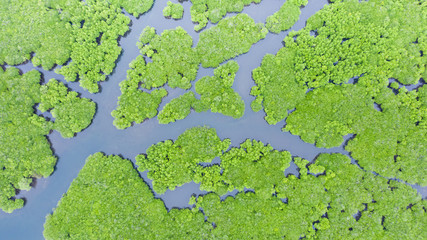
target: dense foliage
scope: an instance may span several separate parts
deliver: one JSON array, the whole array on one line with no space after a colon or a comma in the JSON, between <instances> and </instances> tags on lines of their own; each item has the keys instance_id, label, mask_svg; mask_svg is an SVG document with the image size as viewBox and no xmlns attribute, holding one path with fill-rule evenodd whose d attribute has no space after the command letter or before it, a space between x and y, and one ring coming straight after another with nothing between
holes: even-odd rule
<instances>
[{"instance_id":1,"label":"dense foliage","mask_svg":"<svg viewBox=\"0 0 427 240\"><path fill-rule=\"evenodd\" d=\"M247 239L296 239L300 238L341 239L401 239L402 235L410 239L425 238L426 234L423 229L426 223L425 201L409 186L395 181L382 178L363 171L355 165L351 164L348 157L338 154L321 154L310 168L323 169L323 174L317 177L309 174L306 166L308 161L296 158L295 161L300 168L300 178L291 175L286 178L282 175L282 182L274 187L276 193L265 199L259 196L256 191L239 192L235 197L228 197L222 201L216 193L210 193L205 196L196 198L196 207L202 209L208 221L213 223L215 227L211 232L211 239L238 239L244 231Z\"/></svg>"},{"instance_id":2,"label":"dense foliage","mask_svg":"<svg viewBox=\"0 0 427 240\"><path fill-rule=\"evenodd\" d=\"M320 154L311 162L250 138L230 149L231 139L221 139L214 128L196 127L187 130L176 139L154 144L135 158L139 171L147 171L155 192L161 194L190 182L196 182L207 194L190 197L191 208L167 209L140 177L131 162L120 157L96 153L88 158L85 165L51 214L46 217L44 235L46 239L295 239L309 238L330 239L427 239L426 203L408 183L427 186L427 89L422 79L427 79L427 2L423 0L330 0L330 4L309 19L305 28L286 36L283 47L276 55L266 54L260 67L252 71L256 85L250 92L256 97L251 106L254 111L264 110L268 124L276 124L286 118L285 130L301 137L303 141L325 148L341 146L345 135L353 135L344 146L357 163L352 165L350 157L340 154ZM210 22L218 24L202 32L196 48L190 35L180 27L157 34L153 27L145 27L138 44L141 53L130 65L126 80L120 83L121 93L117 109L112 112L115 127L123 129L157 115L159 106L170 88L190 89L200 67L215 67L214 76L205 76L195 83L195 92L189 91L167 103L158 115L159 122L165 124L186 118L193 108L196 112L211 111L238 118L243 116L245 108L243 100L232 88L239 65L234 61L220 64L250 50L251 46L266 37L268 31L275 33L289 29L297 20L308 0L286 0L278 12L267 18L264 27L244 13L222 19L228 13L242 11L243 7L262 0L192 0L191 15L198 32ZM31 60L34 65L49 69L62 64L56 71L70 81L79 80L82 87L94 93L99 91L98 83L111 73L121 52L117 39L128 31L130 20L122 13L123 9L137 17L151 8L154 0L94 0L24 1L10 0L0 6L0 64L16 65ZM41 85L41 74L34 70L24 74L14 67L0 67L0 209L9 213L24 206L24 199L15 199L19 190L30 190L33 178L46 177L53 172L56 160L46 136L54 129L67 139L90 125L96 111L96 104L88 99L82 98L55 79ZM182 18L183 6L169 1L163 12L164 17ZM292 161L298 166L298 176L283 174ZM409 92L405 86L420 82L421 86ZM51 113L53 119L37 115L38 110ZM235 196L223 196L237 189Z\"/></svg>"},{"instance_id":3,"label":"dense foliage","mask_svg":"<svg viewBox=\"0 0 427 240\"><path fill-rule=\"evenodd\" d=\"M117 128L122 129L129 127L132 122L141 123L146 119L155 117L159 106L163 97L167 96L167 92L163 87L166 83L173 88L177 87L187 89L191 87L191 81L195 80L199 63L199 59L192 46L192 38L181 27L171 30L164 31L161 36L157 35L155 29L147 26L141 34L138 45L143 55L139 55L130 65L131 69L128 72L126 80L120 83L121 90L122 94L119 98L117 109L112 112L112 116L115 118L114 124ZM144 55L149 58L151 58L151 62L145 63ZM140 89L140 88L149 90L153 88L159 88L153 90L149 93ZM160 121L167 123L166 119Z\"/></svg>"},{"instance_id":4,"label":"dense foliage","mask_svg":"<svg viewBox=\"0 0 427 240\"><path fill-rule=\"evenodd\" d=\"M57 11L46 8L45 3L37 0L29 0L25 1L17 0L12 0L4 2L0 5L0 24L2 30L0 33L0 64L17 65L31 59L31 53L35 53L34 61L36 65L41 65L46 69L51 69L55 64L62 65L69 59L72 50L70 45L72 26L67 22L61 20L62 15Z\"/></svg>"},{"instance_id":5,"label":"dense foliage","mask_svg":"<svg viewBox=\"0 0 427 240\"><path fill-rule=\"evenodd\" d=\"M211 129L206 127L195 127L188 130L181 134L175 142L168 140L151 146L147 151L147 155L141 154L136 157L136 161L139 166L138 170L141 171L149 170L149 178L153 179L153 190L159 193L163 193L168 189L172 189L185 183L193 181L196 169L202 167L197 164L203 162L210 162L216 157L221 156L224 151L227 150L230 144L230 140L226 138L223 142L217 135L215 129Z\"/></svg>"},{"instance_id":6,"label":"dense foliage","mask_svg":"<svg viewBox=\"0 0 427 240\"><path fill-rule=\"evenodd\" d=\"M305 6L308 2L308 0L286 0L286 1L277 12L267 18L265 26L270 32L277 33L288 29L294 25L299 18L301 12L300 7Z\"/></svg>"},{"instance_id":7,"label":"dense foliage","mask_svg":"<svg viewBox=\"0 0 427 240\"><path fill-rule=\"evenodd\" d=\"M215 77L205 77L199 80L196 85L196 93L201 95L200 100L192 93L188 92L181 96L170 101L159 114L159 123L166 124L184 118L190 113L192 108L198 112L209 110L237 118L243 117L244 111L244 103L241 98L231 87L239 67L234 61L218 66L223 62L238 55L249 51L250 47L264 37L268 31L260 24L255 24L252 18L245 14L239 14L233 17L224 19L215 26L203 32L200 40L196 47L192 48L193 41L190 35L180 27L170 30L165 30L161 35L157 34L155 29L151 27L146 27L141 34L138 46L142 54L130 63L131 68L127 74L127 79L120 84L122 94L119 98L117 109L112 112L115 126L120 129L130 127L133 122L140 123L146 119L155 117L162 98L167 95L166 84L172 88L188 89L192 86L191 82L195 80L200 63L203 67L206 63L209 67L218 67L214 72ZM217 41L219 36L224 41ZM144 57L148 58L152 61L146 61Z\"/></svg>"},{"instance_id":8,"label":"dense foliage","mask_svg":"<svg viewBox=\"0 0 427 240\"><path fill-rule=\"evenodd\" d=\"M13 199L16 194L15 189L29 190L32 178L47 177L53 172L56 161L46 137L52 129L56 129L65 137L71 137L89 125L95 112L95 104L89 100L77 97L77 93L71 92L61 83L51 79L48 84L40 86L40 73L34 70L22 75L17 68L8 68L5 72L0 68L0 208L7 213L22 207L24 203L23 199ZM41 111L50 110L55 121L51 122L40 116L36 115L34 107L38 102Z\"/></svg>"},{"instance_id":9,"label":"dense foliage","mask_svg":"<svg viewBox=\"0 0 427 240\"><path fill-rule=\"evenodd\" d=\"M142 54L151 59L151 62L147 63L145 67L142 66L142 61L134 65L140 70L130 77L138 77L143 88L150 89L153 87L161 87L166 83L173 88L177 87L187 89L191 87L191 82L196 78L199 65L199 58L192 46L193 40L189 34L184 29L180 27L170 30L165 30L160 36L156 34L156 30L151 27L146 27L141 34L138 45Z\"/></svg>"},{"instance_id":10,"label":"dense foliage","mask_svg":"<svg viewBox=\"0 0 427 240\"><path fill-rule=\"evenodd\" d=\"M184 10L182 5L177 3L172 3L170 0L169 2L168 0L167 5L163 10L163 15L168 18L179 19L180 19L184 16L183 15Z\"/></svg>"},{"instance_id":11,"label":"dense foliage","mask_svg":"<svg viewBox=\"0 0 427 240\"><path fill-rule=\"evenodd\" d=\"M265 55L261 66L253 71L253 77L257 85L252 89L251 94L257 97L251 107L257 111L264 108L266 121L271 124L275 124L288 116L288 111L295 109L288 117L285 129L294 134L300 135L303 140L321 147L332 147L341 145L344 135L357 134L345 147L364 169L377 172L383 176L399 178L410 183L425 185L427 147L426 129L427 109L422 97L425 93L424 87L409 92L403 87L399 88L397 83L391 84L389 79L393 78L403 84L414 84L427 74L426 68L427 58L423 53L427 51L427 44L425 34L427 30L426 3L417 1L357 1L349 0L337 2L327 6L309 19L305 28L300 31L291 33L285 40L285 46L275 55ZM347 82L353 77L353 82Z\"/></svg>"},{"instance_id":12,"label":"dense foliage","mask_svg":"<svg viewBox=\"0 0 427 240\"><path fill-rule=\"evenodd\" d=\"M200 38L196 48L197 51L200 56L201 62L203 67L216 67L221 63L227 60L249 51L252 45L265 38L268 31L261 23L256 24L252 18L246 14L238 14L235 16L223 19L217 25L210 28L200 34Z\"/></svg>"},{"instance_id":13,"label":"dense foliage","mask_svg":"<svg viewBox=\"0 0 427 240\"><path fill-rule=\"evenodd\" d=\"M195 94L191 91L187 92L180 96L171 100L170 102L165 105L158 115L158 120L160 124L167 124L171 122L175 122L176 120L180 120L185 118L186 117L190 114L191 110L194 106L199 100L195 98Z\"/></svg>"},{"instance_id":14,"label":"dense foliage","mask_svg":"<svg viewBox=\"0 0 427 240\"><path fill-rule=\"evenodd\" d=\"M214 77L206 76L200 79L195 85L196 93L200 94L200 99L196 99L194 92L188 92L172 100L163 107L158 116L159 123L166 124L178 120L183 119L190 114L192 108L197 112L201 112L209 110L213 112L218 112L236 118L243 117L245 105L239 94L232 89L232 87L236 73L239 67L236 61L230 61L214 70Z\"/></svg>"},{"instance_id":15,"label":"dense foliage","mask_svg":"<svg viewBox=\"0 0 427 240\"><path fill-rule=\"evenodd\" d=\"M47 216L45 224L44 237L48 239L169 239L205 239L213 226L204 222L204 215L200 212L194 212L188 209L172 209L169 213L160 199L155 199L152 192L140 177L130 161L123 159L118 156L106 156L101 153L97 153L88 157L85 165L57 206L52 215Z\"/></svg>"},{"instance_id":16,"label":"dense foliage","mask_svg":"<svg viewBox=\"0 0 427 240\"><path fill-rule=\"evenodd\" d=\"M197 112L205 111L209 109L213 112L218 112L228 116L232 116L234 118L239 118L243 116L245 108L244 102L239 94L233 90L232 86L239 67L238 63L234 61L230 61L225 64L220 66L214 70L214 77L206 76L197 81L195 85L195 90L201 96L199 101L196 102L194 107Z\"/></svg>"},{"instance_id":17,"label":"dense foliage","mask_svg":"<svg viewBox=\"0 0 427 240\"><path fill-rule=\"evenodd\" d=\"M123 14L121 8L125 8L128 12L137 16L149 10L153 4L153 0L137 1L114 0L110 1L102 0L89 0L83 1L77 0L43 1L34 0L22 1L13 0L7 4L1 4L0 9L0 20L2 28L8 30L0 32L0 64L6 63L10 65L16 65L24 62L30 58L35 66L41 65L46 69L51 69L55 64L62 65L71 59L68 64L57 70L61 74L69 81L79 80L82 87L93 93L100 91L97 82L105 80L106 76L110 74L115 66L115 62L121 52L121 48L117 43L117 39L129 30L130 19ZM30 53L36 53L32 60Z\"/></svg>"},{"instance_id":18,"label":"dense foliage","mask_svg":"<svg viewBox=\"0 0 427 240\"><path fill-rule=\"evenodd\" d=\"M190 181L202 182L201 188L212 192L205 195L190 198L193 209L172 209L168 213L160 200L154 198L149 189L138 176L130 162L115 156L106 157L100 152L88 158L87 163L59 203L53 214L47 217L44 234L47 239L77 239L82 236L88 239L121 238L162 239L175 237L181 239L240 239L243 232L246 239L288 239L309 238L332 239L399 239L403 236L411 239L427 237L423 227L426 223L426 204L411 186L371 174L350 163L349 157L339 154L320 154L313 164L295 156L294 161L299 169L299 177L292 175L285 176L283 170L288 167L291 157L289 152L280 152L255 140L247 140L238 148L233 148L224 153L230 144L229 140L220 141L213 129L199 127L187 130L174 142L169 140L154 145L147 150L147 156L139 155L136 160L142 170L149 170L148 176L153 179L154 190L161 192ZM215 156L220 156L221 163L202 167L200 163L210 162ZM220 196L234 188L240 192L234 197L229 196L222 200Z\"/></svg>"},{"instance_id":19,"label":"dense foliage","mask_svg":"<svg viewBox=\"0 0 427 240\"><path fill-rule=\"evenodd\" d=\"M50 110L52 116L55 120L53 127L56 130L65 138L70 138L74 136L74 134L81 131L88 126L89 126L96 111L96 104L88 99L78 97L78 93L73 91L69 92L66 86L62 83L52 78L46 85L41 86L41 102L39 106L40 111L44 112Z\"/></svg>"},{"instance_id":20,"label":"dense foliage","mask_svg":"<svg viewBox=\"0 0 427 240\"><path fill-rule=\"evenodd\" d=\"M262 0L223 0L219 1L205 0L191 0L192 4L191 9L191 20L199 24L194 27L195 31L199 31L205 27L209 21L216 23L222 19L227 13L236 12L241 12L244 6L246 6L252 3L258 3Z\"/></svg>"}]
</instances>

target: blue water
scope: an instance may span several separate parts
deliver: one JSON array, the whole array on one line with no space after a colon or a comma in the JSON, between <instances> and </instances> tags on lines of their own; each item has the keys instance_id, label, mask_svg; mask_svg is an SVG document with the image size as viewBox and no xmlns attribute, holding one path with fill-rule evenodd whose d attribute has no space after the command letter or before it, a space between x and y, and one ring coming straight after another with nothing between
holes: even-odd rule
<instances>
[{"instance_id":1,"label":"blue water","mask_svg":"<svg viewBox=\"0 0 427 240\"><path fill-rule=\"evenodd\" d=\"M190 1L184 2L184 18L178 21L164 18L162 13L167 1L156 1L151 11L138 18L127 15L132 19L132 24L127 35L119 40L120 45L124 48L122 54L113 73L106 82L101 83L102 92L95 94L90 94L79 86L79 83L66 83L69 88L80 93L82 97L90 98L97 103L97 112L92 124L85 130L72 139L63 139L57 131L48 136L58 160L55 172L48 178L35 180L35 187L28 191L22 191L18 196L26 198L26 206L9 215L0 211L0 239L43 239L43 225L46 215L52 212L56 205L84 164L85 160L89 155L100 151L109 154L115 154L134 161L135 156L146 151L148 147L155 143L169 139L175 139L188 128L201 125L205 125L216 128L218 135L222 138L230 138L233 146L237 146L249 137L271 144L275 149L290 151L293 155L312 160L320 153L338 152L348 155L343 146L330 149L321 149L304 142L297 136L281 131L284 121L273 126L265 123L263 111L256 113L250 109L250 104L253 99L249 94L250 90L254 83L251 77L251 71L260 65L263 56L267 53L275 54L282 46L282 41L288 31L277 34L268 34L266 38L253 46L251 51L234 59L239 63L240 67L233 87L244 99L246 106L244 117L236 120L217 113L192 113L185 119L166 125L160 125L156 118L151 119L124 130L118 130L112 125L113 119L110 114L116 107L117 99L120 95L119 83L126 78L126 72L129 68L129 63L139 55L139 50L136 45L140 33L147 26L154 26L159 34L164 30L181 26L193 37L195 46L198 40L198 34L193 29L194 25L191 21L190 14ZM173 191L168 191L164 194L155 196L163 199L167 208L188 206L189 197L194 193L199 194L203 193L195 183L189 183ZM280 0L265 0L258 4L254 4L245 8L244 12L254 18L256 22L264 22L266 17L278 10L284 1ZM303 8L300 20L293 26L291 30L298 30L304 27L306 19L327 4L327 0L311 0L307 6ZM44 81L54 78L65 82L62 76L50 71L36 68L43 73ZM171 90L162 103L160 109L171 99L185 92L179 89ZM197 79L207 75L213 75L213 69L206 69L200 68ZM24 73L34 68L31 63L18 66ZM296 166L292 165L285 173L296 174ZM427 193L427 189L417 187L418 191L425 197ZM149 185L151 183L144 172L140 174ZM207 29L214 24L209 23Z\"/></svg>"}]
</instances>

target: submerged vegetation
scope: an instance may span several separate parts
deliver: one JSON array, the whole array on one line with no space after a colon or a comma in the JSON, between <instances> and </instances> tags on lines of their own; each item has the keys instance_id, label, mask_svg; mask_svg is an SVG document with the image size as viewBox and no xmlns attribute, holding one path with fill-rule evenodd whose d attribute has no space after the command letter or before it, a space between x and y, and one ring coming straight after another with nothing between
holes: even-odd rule
<instances>
[{"instance_id":1,"label":"submerged vegetation","mask_svg":"<svg viewBox=\"0 0 427 240\"><path fill-rule=\"evenodd\" d=\"M102 0L90 0L82 1L78 0L44 1L33 0L23 1L14 0L0 7L0 20L2 28L8 30L0 32L0 64L18 65L30 59L35 66L41 66L46 69L50 69L57 65L66 65L55 70L64 76L67 81L79 80L82 87L93 93L99 92L98 82L103 81L114 69L116 60L121 52L121 48L116 41L127 32L129 28L130 19L123 14L121 8L132 14L137 16L149 10L153 4L153 0L133 0L129 1L119 0L106 1ZM30 57L33 52L35 57Z\"/></svg>"},{"instance_id":2,"label":"submerged vegetation","mask_svg":"<svg viewBox=\"0 0 427 240\"><path fill-rule=\"evenodd\" d=\"M320 154L313 164L301 158L293 158L299 169L299 177L292 175L285 176L283 170L289 166L291 155L286 151L279 152L270 146L254 140L246 140L240 147L227 150L231 142L227 139L220 141L214 129L198 127L186 130L175 142L169 140L154 145L147 150L147 155L136 156L140 170L149 170L148 177L153 179L153 188L160 193L191 181L201 182L201 188L212 192L202 196L194 196L190 199L191 209L172 209L168 212L161 200L155 198L129 161L116 156L105 156L99 152L88 158L86 164L59 203L53 214L46 218L44 236L48 239L57 239L63 236L73 239L83 236L88 239L103 238L129 238L156 239L174 238L187 239L234 239L242 237L242 230L247 238L297 239L301 237L312 238L330 238L397 239L404 235L411 239L425 236L425 202L410 186L366 172L350 162L347 156L339 154ZM200 165L220 156L221 163L204 167ZM238 188L237 196L220 199L226 192Z\"/></svg>"},{"instance_id":3,"label":"submerged vegetation","mask_svg":"<svg viewBox=\"0 0 427 240\"><path fill-rule=\"evenodd\" d=\"M88 99L77 97L77 92L71 92L61 83L53 79L45 85L40 86L40 72L33 70L22 75L17 68L7 68L5 72L0 68L0 179L0 208L4 211L9 213L16 209L23 207L24 199L15 199L16 190L30 190L33 178L47 177L53 172L56 162L56 158L53 154L49 143L46 137L52 129L59 131L63 137L69 138L89 125L95 113L96 104ZM49 110L54 118L53 122L36 114L34 106L39 103L39 110L44 112Z\"/></svg>"},{"instance_id":4,"label":"submerged vegetation","mask_svg":"<svg viewBox=\"0 0 427 240\"><path fill-rule=\"evenodd\" d=\"M426 56L422 53L427 51L425 32L427 31L426 4L415 1L341 1L328 5L309 19L305 28L286 37L284 41L285 45L275 56L266 54L260 67L253 71L253 76L257 86L253 87L251 94L257 97L252 104L253 111L264 109L266 122L274 125L287 117L285 130L300 136L304 141L315 144L319 147L334 147L342 144L344 135L356 134L345 147L365 170L374 171L383 176L398 178L410 183L427 184L425 177L427 173L427 144L426 131L427 107L424 100L425 87L410 91L403 87L396 89L396 84L390 84L390 79L395 79L403 84L415 84L426 75ZM288 117L288 111L295 109Z\"/></svg>"}]
</instances>

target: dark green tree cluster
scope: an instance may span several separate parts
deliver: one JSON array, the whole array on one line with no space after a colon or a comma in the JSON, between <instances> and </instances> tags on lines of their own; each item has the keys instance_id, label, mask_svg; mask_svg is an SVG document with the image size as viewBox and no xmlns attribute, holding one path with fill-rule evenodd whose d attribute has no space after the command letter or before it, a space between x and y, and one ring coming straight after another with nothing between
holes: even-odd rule
<instances>
[{"instance_id":1,"label":"dark green tree cluster","mask_svg":"<svg viewBox=\"0 0 427 240\"><path fill-rule=\"evenodd\" d=\"M230 61L214 70L214 77L205 76L195 84L196 93L200 94L200 99L196 99L194 92L188 92L172 100L166 104L158 116L159 123L166 124L178 120L183 119L190 114L192 108L197 112L201 112L209 110L213 112L218 112L234 118L239 118L243 116L245 107L244 103L239 94L232 89L232 87L236 73L240 66L234 61Z\"/></svg>"},{"instance_id":2,"label":"dark green tree cluster","mask_svg":"<svg viewBox=\"0 0 427 240\"><path fill-rule=\"evenodd\" d=\"M132 122L141 123L146 119L155 117L162 98L167 95L165 84L173 88L191 89L191 82L195 80L200 63L205 67L218 67L215 71L215 76L202 78L196 85L196 92L201 95L200 101L191 93L187 93L168 103L161 112L159 116L159 123L169 123L186 117L193 107L197 112L206 111L210 109L214 112L219 112L239 119L244 113L244 103L241 98L231 87L239 65L235 62L227 63L219 67L220 63L249 51L252 45L265 37L267 31L262 24L255 24L253 19L246 14L239 14L233 17L224 19L215 26L203 32L196 47L192 48L193 41L190 35L180 27L170 30L165 30L161 35L157 34L155 29L151 27L146 27L141 34L138 46L142 54L132 61L127 75L127 79L120 84L122 94L119 98L117 109L112 112L114 119L114 125L121 130L131 126ZM147 64L145 57L151 60Z\"/></svg>"},{"instance_id":3,"label":"dark green tree cluster","mask_svg":"<svg viewBox=\"0 0 427 240\"><path fill-rule=\"evenodd\" d=\"M170 0L169 2L168 0L167 5L163 10L163 16L167 17L166 18L181 19L183 16L184 9L182 5L177 3L172 3Z\"/></svg>"},{"instance_id":4,"label":"dark green tree cluster","mask_svg":"<svg viewBox=\"0 0 427 240\"><path fill-rule=\"evenodd\" d=\"M285 129L299 136L306 142L315 143L319 147L332 147L341 145L343 140L342 136L352 133L357 135L347 143L346 148L364 169L376 172L387 177L395 177L411 183L425 184L427 147L426 130L427 109L424 101L425 87L409 92L403 87L399 88L398 83L390 84L388 79L393 78L404 84L413 84L426 75L426 56L422 54L427 50L427 40L424 33L427 31L426 4L415 1L356 1L351 0L337 2L329 5L309 19L305 28L298 32L291 33L285 40L285 46L275 55L266 55L261 66L253 71L253 77L257 85L252 89L251 94L257 97L251 106L255 110L265 109L267 123L275 124L288 116L288 110L297 109L287 117ZM356 79L350 84L345 84L351 78Z\"/></svg>"},{"instance_id":5,"label":"dark green tree cluster","mask_svg":"<svg viewBox=\"0 0 427 240\"><path fill-rule=\"evenodd\" d=\"M155 199L150 189L139 176L130 161L123 159L118 156L106 156L101 153L96 153L88 158L85 165L66 193L60 201L52 214L47 216L43 234L46 239L182 239L206 239L212 226L204 221L204 215L200 212L195 212L188 209L173 209L168 212L163 203L160 199Z\"/></svg>"},{"instance_id":6,"label":"dark green tree cluster","mask_svg":"<svg viewBox=\"0 0 427 240\"><path fill-rule=\"evenodd\" d=\"M223 19L215 26L201 33L199 41L196 47L197 52L200 56L201 63L203 67L216 67L221 63L227 60L249 51L252 45L265 38L268 31L261 22L256 24L250 16L246 14L238 14L232 17Z\"/></svg>"},{"instance_id":7,"label":"dark green tree cluster","mask_svg":"<svg viewBox=\"0 0 427 240\"><path fill-rule=\"evenodd\" d=\"M145 155L136 156L141 170L149 170L148 176L154 180L154 189L164 193L165 188L171 188L190 181L195 172L206 169L203 174L197 176L205 187L208 182L212 183L209 194L191 198L192 209L173 209L167 212L160 199L155 199L147 186L140 178L130 162L115 156L107 156L97 153L89 157L86 164L59 203L53 214L47 217L44 234L47 239L106 239L171 239L291 239L308 238L331 239L401 239L403 235L409 239L427 238L424 227L427 223L425 202L417 192L406 184L384 178L365 171L350 162L350 158L340 154L320 154L313 163L295 156L294 161L299 169L299 178L293 175L285 176L283 170L288 167L291 157L289 152L280 152L258 141L248 140L223 154L230 144L229 140L221 141L216 135L215 130L206 128L194 128L186 131L174 143L169 140L150 147ZM220 198L225 189L215 187L229 184L240 191L235 197ZM209 161L216 156L221 156L221 164L202 167L196 163ZM218 168L224 169L219 173Z\"/></svg>"},{"instance_id":8,"label":"dark green tree cluster","mask_svg":"<svg viewBox=\"0 0 427 240\"><path fill-rule=\"evenodd\" d=\"M4 211L9 213L18 208L22 207L25 202L21 199L15 199L16 190L29 190L33 178L47 177L53 172L56 161L46 137L52 129L56 129L65 137L71 137L89 125L95 112L95 104L89 100L78 98L76 92L71 92L62 84L53 79L46 85L40 86L40 73L34 70L22 75L17 68L8 68L5 72L0 68L0 208ZM35 104L39 104L42 111L50 110L56 122L48 121L44 118L35 114Z\"/></svg>"},{"instance_id":9,"label":"dark green tree cluster","mask_svg":"<svg viewBox=\"0 0 427 240\"><path fill-rule=\"evenodd\" d=\"M277 12L267 18L265 26L270 32L277 33L284 31L288 29L294 25L299 18L301 12L300 7L308 4L308 0L286 0L286 1Z\"/></svg>"},{"instance_id":10,"label":"dark green tree cluster","mask_svg":"<svg viewBox=\"0 0 427 240\"><path fill-rule=\"evenodd\" d=\"M211 162L215 157L219 157L229 148L230 140L226 139L222 141L217 135L215 129L204 127L195 127L188 130L181 134L175 142L169 140L155 144L148 148L146 155L142 154L136 157L136 161L139 166L138 171L148 171L149 178L153 179L153 190L159 193L163 193L168 189L172 190L176 187L192 181L194 177L196 169L202 166L197 165L201 162Z\"/></svg>"},{"instance_id":11,"label":"dark green tree cluster","mask_svg":"<svg viewBox=\"0 0 427 240\"><path fill-rule=\"evenodd\" d=\"M199 24L194 27L195 31L199 31L205 27L210 20L213 23L217 23L228 13L235 12L239 12L243 11L244 6L250 5L252 3L258 3L262 0L219 0L221 1L215 0L192 0L191 13L191 20Z\"/></svg>"},{"instance_id":12,"label":"dark green tree cluster","mask_svg":"<svg viewBox=\"0 0 427 240\"><path fill-rule=\"evenodd\" d=\"M154 0L133 1L116 0L111 1L101 0L89 0L83 1L77 0L43 1L31 0L27 1L12 1L0 7L0 20L4 30L0 34L0 40L2 44L0 48L0 64L6 63L10 65L16 65L30 59L35 66L41 65L46 69L51 69L55 64L64 65L71 58L71 62L56 71L61 74L69 81L79 80L82 87L94 93L99 91L98 82L103 80L111 73L115 66L115 62L121 52L121 48L117 43L117 39L128 31L129 18L121 12L122 7L136 16L150 10ZM31 59L31 52L36 55Z\"/></svg>"}]
</instances>

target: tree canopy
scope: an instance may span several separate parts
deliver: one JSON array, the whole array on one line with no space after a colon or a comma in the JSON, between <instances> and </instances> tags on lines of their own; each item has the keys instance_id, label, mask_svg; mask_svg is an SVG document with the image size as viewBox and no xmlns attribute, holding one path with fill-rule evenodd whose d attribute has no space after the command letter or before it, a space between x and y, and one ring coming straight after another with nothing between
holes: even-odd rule
<instances>
[{"instance_id":1,"label":"tree canopy","mask_svg":"<svg viewBox=\"0 0 427 240\"><path fill-rule=\"evenodd\" d=\"M227 60L249 51L252 45L265 38L268 32L262 23L255 23L253 19L249 15L240 13L232 17L226 18L218 22L218 24L204 31L200 34L200 38L196 48L197 51L200 56L202 67L216 67L221 63Z\"/></svg>"},{"instance_id":2,"label":"tree canopy","mask_svg":"<svg viewBox=\"0 0 427 240\"><path fill-rule=\"evenodd\" d=\"M86 164L59 203L53 214L46 217L44 236L48 239L77 239L83 236L88 239L121 238L162 239L169 238L192 239L235 239L244 236L249 239L266 238L296 239L301 238L327 238L400 239L402 235L410 238L427 237L423 227L426 223L425 202L417 192L406 184L374 175L351 163L350 158L341 154L320 154L313 163L295 156L293 160L299 169L299 176L292 175L284 176L284 169L288 167L292 158L289 152L274 150L271 146L255 140L248 139L238 147L227 150L230 143L228 139L221 141L214 130L206 127L197 127L185 131L174 143L170 140L151 146L147 151L147 155L138 155L136 159L140 170L148 170L148 177L153 179L153 189L159 193L195 179L201 183L201 189L211 191L204 195L191 197L192 208L172 209L168 212L161 201L155 198L146 184L142 181L130 162L117 156L106 156L99 152L88 158ZM208 163L217 156L221 158L221 163L201 167L200 162ZM239 189L237 195L220 198L231 189Z\"/></svg>"},{"instance_id":3,"label":"tree canopy","mask_svg":"<svg viewBox=\"0 0 427 240\"><path fill-rule=\"evenodd\" d=\"M30 190L33 178L47 177L53 172L56 162L56 158L53 154L49 143L46 137L52 129L59 131L63 137L72 137L90 124L95 112L95 103L87 99L77 97L77 93L68 91L67 87L52 78L47 85L40 85L40 72L33 70L22 75L17 68L7 68L5 72L0 68L0 172L0 208L4 211L9 213L18 208L23 207L24 199L15 199L16 190ZM40 104L39 109L44 112L49 110L55 119L54 123L34 113L36 104Z\"/></svg>"},{"instance_id":4,"label":"tree canopy","mask_svg":"<svg viewBox=\"0 0 427 240\"><path fill-rule=\"evenodd\" d=\"M179 19L181 19L183 16L184 9L182 5L177 3L172 3L170 0L169 2L168 0L167 5L163 10L163 15L168 18L172 18L176 20Z\"/></svg>"},{"instance_id":5,"label":"tree canopy","mask_svg":"<svg viewBox=\"0 0 427 240\"><path fill-rule=\"evenodd\" d=\"M307 21L307 26L300 31L289 34L284 40L285 45L275 56L266 54L260 67L252 71L256 85L250 93L257 97L252 103L253 110L257 111L264 108L266 121L273 125L287 117L285 130L300 136L304 141L315 144L319 147L334 147L342 144L344 135L357 134L347 144L346 148L364 169L377 172L383 176L398 178L410 183L417 183L425 186L427 146L426 131L426 118L427 110L421 96L425 93L424 87L410 91L395 84L390 84L390 79L395 79L403 84L416 84L426 73L426 56L421 53L427 51L424 34L427 30L426 4L415 1L356 1L351 0L336 2L326 6ZM295 110L288 117L288 111Z\"/></svg>"},{"instance_id":6,"label":"tree canopy","mask_svg":"<svg viewBox=\"0 0 427 240\"><path fill-rule=\"evenodd\" d=\"M208 22L216 23L220 21L227 13L236 12L241 12L245 6L249 5L252 3L258 3L262 0L220 0L222 1L214 0L192 0L191 13L191 20L199 24L194 27L194 31L199 31L204 28L205 28Z\"/></svg>"},{"instance_id":7,"label":"tree canopy","mask_svg":"<svg viewBox=\"0 0 427 240\"><path fill-rule=\"evenodd\" d=\"M286 0L286 1L277 12L267 18L265 25L267 29L271 32L276 33L286 30L293 26L298 20L301 13L300 7L308 4L308 0Z\"/></svg>"},{"instance_id":8,"label":"tree canopy","mask_svg":"<svg viewBox=\"0 0 427 240\"><path fill-rule=\"evenodd\" d=\"M193 41L190 35L181 27L164 31L160 36L153 27L146 27L141 34L138 44L141 54L129 64L131 69L127 72L127 79L120 83L122 95L118 98L118 106L111 114L115 119L113 123L119 129L130 127L133 122L140 123L147 119L157 116L157 110L162 100L167 94L166 85L173 88L191 89L191 82L196 79L199 65L210 64L209 67L217 67L214 71L214 77L207 76L200 79L195 86L196 93L201 95L199 100L194 93L188 92L170 101L160 112L158 117L160 123L166 124L186 117L193 109L197 112L208 111L217 112L236 118L242 117L244 113L244 103L239 94L232 89L235 76L239 68L237 62L231 61L219 66L222 62L249 51L250 47L268 34L262 24L255 24L252 18L245 14L239 14L233 17L221 20L218 25L203 32L200 40L196 47L192 47ZM219 35L224 39L230 38L221 42L215 42ZM240 41L234 41L234 34L238 34ZM151 60L146 62L146 58Z\"/></svg>"},{"instance_id":9,"label":"tree canopy","mask_svg":"<svg viewBox=\"0 0 427 240\"><path fill-rule=\"evenodd\" d=\"M96 153L87 158L86 163L52 214L47 216L43 234L46 239L169 239L173 238L188 239L205 239L212 227L210 224L204 222L204 215L200 212L195 212L188 209L174 209L167 211L161 199L156 199L150 189L139 176L131 162L118 156L106 156L101 153Z\"/></svg>"},{"instance_id":10,"label":"tree canopy","mask_svg":"<svg viewBox=\"0 0 427 240\"><path fill-rule=\"evenodd\" d=\"M3 4L0 8L0 21L3 29L8 29L0 32L0 64L18 65L30 59L35 66L41 66L46 69L50 69L57 65L65 65L55 70L64 76L66 80L71 81L79 80L82 87L93 93L99 92L98 82L103 81L113 70L117 59L121 52L117 40L127 32L129 28L130 19L123 14L121 8L125 9L130 13L137 16L149 10L153 4L153 0L140 1L136 0L127 1L123 0L89 0L83 1L77 0L43 1L32 0L26 1L19 1L13 0L7 4ZM33 52L35 57L30 57Z\"/></svg>"},{"instance_id":11,"label":"tree canopy","mask_svg":"<svg viewBox=\"0 0 427 240\"><path fill-rule=\"evenodd\" d=\"M195 90L201 96L199 101L194 104L194 107L197 112L205 111L209 109L213 112L218 112L234 118L240 118L244 115L245 106L244 102L239 94L233 90L232 86L237 72L240 66L234 61L230 61L214 69L214 77L206 76L197 81L195 85Z\"/></svg>"}]
</instances>

